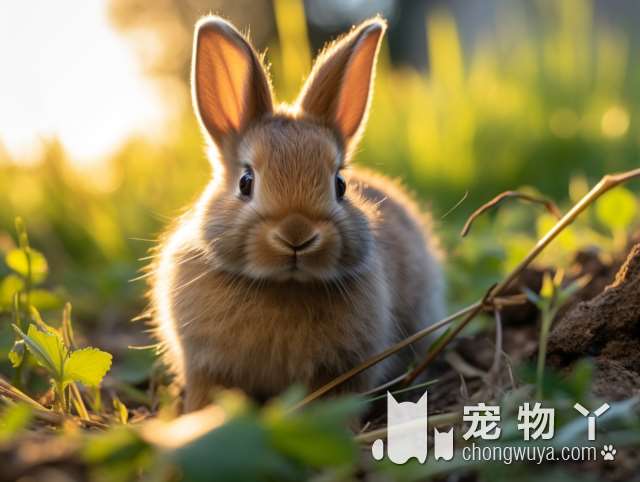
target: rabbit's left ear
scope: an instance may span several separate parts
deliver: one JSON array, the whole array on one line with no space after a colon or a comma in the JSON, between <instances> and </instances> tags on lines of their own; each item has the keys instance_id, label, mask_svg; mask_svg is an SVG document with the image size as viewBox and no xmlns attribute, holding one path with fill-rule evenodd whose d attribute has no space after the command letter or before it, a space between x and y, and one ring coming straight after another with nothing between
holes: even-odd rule
<instances>
[{"instance_id":1,"label":"rabbit's left ear","mask_svg":"<svg viewBox=\"0 0 640 482\"><path fill-rule=\"evenodd\" d=\"M364 22L343 38L327 48L319 57L299 97L297 104L300 109L330 127L336 129L342 137L347 148L352 146L365 122L369 107L376 60L380 42L386 28L386 22L379 17Z\"/></svg>"}]
</instances>

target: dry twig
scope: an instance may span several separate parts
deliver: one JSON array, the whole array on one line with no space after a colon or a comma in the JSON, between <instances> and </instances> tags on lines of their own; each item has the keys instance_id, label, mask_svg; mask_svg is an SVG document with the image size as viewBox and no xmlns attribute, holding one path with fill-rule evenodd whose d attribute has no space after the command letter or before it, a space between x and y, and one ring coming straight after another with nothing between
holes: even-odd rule
<instances>
[{"instance_id":1,"label":"dry twig","mask_svg":"<svg viewBox=\"0 0 640 482\"><path fill-rule=\"evenodd\" d=\"M546 198L538 197L517 191L507 191L502 193L480 207L471 214L464 226L461 232L461 236L465 237L468 233L472 225L477 218L484 213L497 205L507 198L516 198L533 203L541 204L554 216L559 219L561 218L561 212L554 202Z\"/></svg>"},{"instance_id":2,"label":"dry twig","mask_svg":"<svg viewBox=\"0 0 640 482\"><path fill-rule=\"evenodd\" d=\"M32 410L35 417L45 422L55 425L61 425L67 420L73 421L81 426L107 429L108 425L99 421L90 419L86 419L68 415L48 409L44 406L0 377L0 398L3 396L8 403L23 403L29 406Z\"/></svg>"}]
</instances>

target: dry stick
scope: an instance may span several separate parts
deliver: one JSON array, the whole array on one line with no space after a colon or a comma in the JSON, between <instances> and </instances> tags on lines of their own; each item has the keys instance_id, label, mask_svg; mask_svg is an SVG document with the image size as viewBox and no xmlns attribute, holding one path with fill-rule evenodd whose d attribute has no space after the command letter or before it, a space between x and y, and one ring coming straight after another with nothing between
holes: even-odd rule
<instances>
[{"instance_id":1,"label":"dry stick","mask_svg":"<svg viewBox=\"0 0 640 482\"><path fill-rule=\"evenodd\" d=\"M492 306L496 312L506 307L513 306L517 306L525 303L529 301L529 300L526 294L517 294L512 296L506 297L494 297Z\"/></svg>"},{"instance_id":2,"label":"dry stick","mask_svg":"<svg viewBox=\"0 0 640 482\"><path fill-rule=\"evenodd\" d=\"M32 407L31 406L31 410L35 418L39 419L41 421L54 425L60 425L63 421L63 416L59 413L48 410L43 410ZM17 404L19 402L15 399L11 398L12 397L5 392L4 393L4 389L0 388L0 396L6 396L8 397L5 399L0 398L3 402L9 405Z\"/></svg>"},{"instance_id":3,"label":"dry stick","mask_svg":"<svg viewBox=\"0 0 640 482\"><path fill-rule=\"evenodd\" d=\"M40 410L47 410L44 406L23 392L6 381L2 378L0 378L0 393L14 400L22 402L30 406L35 409Z\"/></svg>"},{"instance_id":4,"label":"dry stick","mask_svg":"<svg viewBox=\"0 0 640 482\"><path fill-rule=\"evenodd\" d=\"M540 239L524 259L505 279L491 290L486 298L486 302L490 304L496 296L501 295L511 284L546 247L587 208L596 200L611 189L634 178L640 178L640 167L626 172L604 176L599 183L595 186L557 222L551 230L546 233L544 237ZM474 310L470 311L464 319L452 330L445 335L434 349L430 351L425 359L405 379L404 384L410 384L433 361L450 341L473 319L482 311L484 304L480 303Z\"/></svg>"},{"instance_id":5,"label":"dry stick","mask_svg":"<svg viewBox=\"0 0 640 482\"><path fill-rule=\"evenodd\" d=\"M102 422L91 420L85 420L72 416L67 416L61 413L50 410L0 377L0 395L14 402L19 402L24 403L30 406L35 416L41 420L53 424L58 425L62 423L66 420L70 420L85 426L105 429L109 427Z\"/></svg>"},{"instance_id":6,"label":"dry stick","mask_svg":"<svg viewBox=\"0 0 640 482\"><path fill-rule=\"evenodd\" d=\"M373 388L365 392L360 393L360 396L365 397L370 396L378 392L385 391L403 380L407 373L403 373L397 377L384 383Z\"/></svg>"},{"instance_id":7,"label":"dry stick","mask_svg":"<svg viewBox=\"0 0 640 482\"><path fill-rule=\"evenodd\" d=\"M512 296L494 298L493 303L493 308L496 313L505 307L513 306L517 306L527 302L529 300L526 294L517 294ZM380 385L366 392L358 394L361 396L367 396L389 388L404 380L406 373L404 373L395 378Z\"/></svg>"},{"instance_id":8,"label":"dry stick","mask_svg":"<svg viewBox=\"0 0 640 482\"><path fill-rule=\"evenodd\" d=\"M490 298L493 291L497 284L493 284L487 291L481 301L473 305L474 309L470 310L456 328L444 334L430 349L425 360L420 365L410 372L407 375L403 381L403 385L407 385L414 381L417 377L426 367L444 348L460 331L465 326L476 316L490 305Z\"/></svg>"},{"instance_id":9,"label":"dry stick","mask_svg":"<svg viewBox=\"0 0 640 482\"><path fill-rule=\"evenodd\" d=\"M561 218L561 213L557 206L549 199L535 196L517 191L506 191L497 196L490 201L480 207L470 215L461 232L462 237L466 236L475 220L481 215L501 202L505 199L510 198L518 198L530 202L544 205L547 210L558 219Z\"/></svg>"},{"instance_id":10,"label":"dry stick","mask_svg":"<svg viewBox=\"0 0 640 482\"><path fill-rule=\"evenodd\" d=\"M311 393L300 402L294 406L291 410L296 410L318 398L377 363L390 356L409 345L448 324L478 307L482 308L480 303L475 303L442 320L419 331L389 348L379 354L372 357L361 364L336 378L330 382Z\"/></svg>"},{"instance_id":11,"label":"dry stick","mask_svg":"<svg viewBox=\"0 0 640 482\"><path fill-rule=\"evenodd\" d=\"M47 409L38 402L30 397L20 390L4 380L5 379L0 378L0 396L5 398L5 403L23 403L29 406L37 418L51 424L60 424L62 420L62 415Z\"/></svg>"},{"instance_id":12,"label":"dry stick","mask_svg":"<svg viewBox=\"0 0 640 482\"><path fill-rule=\"evenodd\" d=\"M494 314L495 318L496 326L496 333L495 346L494 359L491 367L489 373L489 378L497 377L500 370L500 367L503 350L503 337L502 324L501 313L499 309L496 309Z\"/></svg>"},{"instance_id":13,"label":"dry stick","mask_svg":"<svg viewBox=\"0 0 640 482\"><path fill-rule=\"evenodd\" d=\"M74 407L75 407L79 417L84 420L90 420L90 417L80 391L76 383L73 382L69 384L70 390L70 394Z\"/></svg>"}]
</instances>

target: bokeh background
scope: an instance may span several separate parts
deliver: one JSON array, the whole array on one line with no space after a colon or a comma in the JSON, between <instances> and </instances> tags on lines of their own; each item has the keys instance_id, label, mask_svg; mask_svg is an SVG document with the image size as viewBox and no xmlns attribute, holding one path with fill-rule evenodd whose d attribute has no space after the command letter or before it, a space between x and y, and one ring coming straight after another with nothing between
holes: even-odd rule
<instances>
[{"instance_id":1,"label":"bokeh background","mask_svg":"<svg viewBox=\"0 0 640 482\"><path fill-rule=\"evenodd\" d=\"M638 166L640 144L640 66L635 60L640 52L640 6L633 0L444 1L424 0L82 0L58 2L32 0L0 3L0 252L15 246L14 218L24 218L34 246L49 259L48 290L55 295L41 301L44 311L71 299L84 333L104 333L107 345L117 345L120 331L133 331L129 321L144 309L145 280L137 280L158 234L200 192L211 174L190 104L188 74L194 20L210 12L221 14L249 33L259 49L266 50L279 100L292 101L322 43L377 12L389 18L390 31L381 53L372 112L356 162L402 179L431 210L447 256L452 307L481 293L524 253L552 220L535 208L513 209L483 218L464 242L457 234L468 215L481 203L506 189L523 188L549 196L565 208L605 173ZM568 232L559 243L568 253L587 243L615 243L617 213L636 219L637 201L622 190L598 209L589 225ZM0 305L10 303L12 287L0 285ZM10 271L0 264L0 279ZM3 354L12 345L9 335Z\"/></svg>"}]
</instances>

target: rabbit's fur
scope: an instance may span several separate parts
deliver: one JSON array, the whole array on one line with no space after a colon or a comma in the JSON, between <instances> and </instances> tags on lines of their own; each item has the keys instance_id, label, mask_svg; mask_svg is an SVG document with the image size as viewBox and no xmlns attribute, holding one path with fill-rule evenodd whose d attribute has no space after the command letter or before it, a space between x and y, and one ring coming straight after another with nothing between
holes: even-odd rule
<instances>
[{"instance_id":1,"label":"rabbit's fur","mask_svg":"<svg viewBox=\"0 0 640 482\"><path fill-rule=\"evenodd\" d=\"M186 390L186 410L203 407L215 386L238 387L260 399L271 397L296 382L314 389L443 316L443 282L437 249L425 219L409 196L396 183L348 165L367 115L378 47L387 25L379 18L368 20L326 49L320 56L295 106L274 105L269 79L260 58L245 38L232 25L217 17L206 17L196 26L192 80L194 104L206 137L214 144L213 179L199 199L160 243L158 260L153 266L151 302L156 333L164 346L165 358ZM415 353L407 353L365 371L341 389L360 393L371 388L409 363ZM253 176L249 195L239 187L239 181ZM339 172L347 181L346 193L340 198ZM423 356L426 347L419 343L413 349Z\"/></svg>"}]
</instances>

